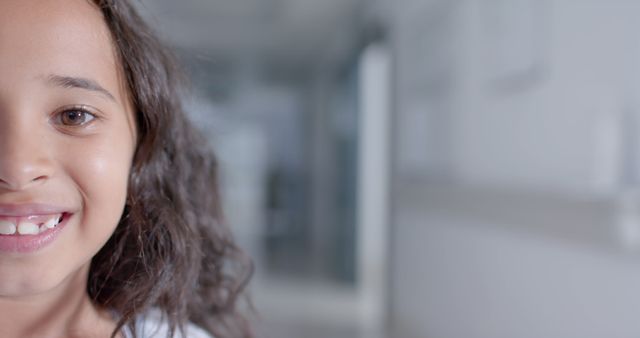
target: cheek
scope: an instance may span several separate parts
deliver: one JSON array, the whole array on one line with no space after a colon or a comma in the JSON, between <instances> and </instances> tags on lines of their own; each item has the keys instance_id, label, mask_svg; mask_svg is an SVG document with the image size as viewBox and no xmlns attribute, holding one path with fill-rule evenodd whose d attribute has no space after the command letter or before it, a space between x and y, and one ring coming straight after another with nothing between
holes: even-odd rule
<instances>
[{"instance_id":1,"label":"cheek","mask_svg":"<svg viewBox=\"0 0 640 338\"><path fill-rule=\"evenodd\" d=\"M95 239L100 242L106 241L116 226L121 216L125 203L133 150L132 143L125 138L108 139L104 138L95 138L71 145L68 153L74 156L66 156L63 161L65 168L66 176L77 191L77 196L81 199L80 224L78 231L86 233L83 237Z\"/></svg>"}]
</instances>

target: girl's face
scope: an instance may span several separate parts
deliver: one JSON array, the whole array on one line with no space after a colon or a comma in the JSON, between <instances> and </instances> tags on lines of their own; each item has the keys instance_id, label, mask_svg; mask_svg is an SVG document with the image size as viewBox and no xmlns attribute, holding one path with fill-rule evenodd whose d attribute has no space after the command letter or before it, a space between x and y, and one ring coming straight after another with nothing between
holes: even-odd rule
<instances>
[{"instance_id":1,"label":"girl's face","mask_svg":"<svg viewBox=\"0 0 640 338\"><path fill-rule=\"evenodd\" d=\"M63 288L71 281L85 278L90 261L112 234L121 216L125 202L129 173L135 146L136 134L132 111L109 31L98 8L87 0L1 0L0 5L0 297L21 297Z\"/></svg>"}]
</instances>

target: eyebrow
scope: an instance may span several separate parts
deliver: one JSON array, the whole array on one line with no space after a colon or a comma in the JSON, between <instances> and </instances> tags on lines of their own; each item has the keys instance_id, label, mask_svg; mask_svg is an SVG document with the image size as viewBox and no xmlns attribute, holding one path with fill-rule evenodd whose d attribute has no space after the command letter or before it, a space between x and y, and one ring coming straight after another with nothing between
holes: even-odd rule
<instances>
[{"instance_id":1,"label":"eyebrow","mask_svg":"<svg viewBox=\"0 0 640 338\"><path fill-rule=\"evenodd\" d=\"M76 88L83 89L99 93L111 100L116 101L114 96L107 90L98 83L98 82L88 78L67 76L58 75L52 74L46 78L47 83L57 86L65 88Z\"/></svg>"}]
</instances>

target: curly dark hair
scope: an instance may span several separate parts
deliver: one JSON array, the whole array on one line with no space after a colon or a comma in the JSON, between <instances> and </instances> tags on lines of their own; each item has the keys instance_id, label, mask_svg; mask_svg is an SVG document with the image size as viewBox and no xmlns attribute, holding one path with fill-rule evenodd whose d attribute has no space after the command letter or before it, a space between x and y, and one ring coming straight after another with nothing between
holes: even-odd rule
<instances>
[{"instance_id":1,"label":"curly dark hair","mask_svg":"<svg viewBox=\"0 0 640 338\"><path fill-rule=\"evenodd\" d=\"M179 331L184 335L186 322L193 322L218 338L253 337L248 321L239 312L236 304L252 273L251 262L236 245L222 218L217 182L217 163L205 140L188 121L182 108L178 88L183 78L169 52L159 41L128 0L92 0L102 13L109 30L134 109L138 135L137 146L130 177L127 200L122 218L112 236L91 262L87 291L96 304L118 314L119 320L113 338L126 326L135 334L135 318L153 308L160 310L169 327L170 337Z\"/></svg>"}]
</instances>

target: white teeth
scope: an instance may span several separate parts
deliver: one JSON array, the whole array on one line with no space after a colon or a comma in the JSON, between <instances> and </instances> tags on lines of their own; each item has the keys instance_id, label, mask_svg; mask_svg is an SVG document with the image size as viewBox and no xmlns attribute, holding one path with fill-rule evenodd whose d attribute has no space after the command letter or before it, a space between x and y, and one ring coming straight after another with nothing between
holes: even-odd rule
<instances>
[{"instance_id":1,"label":"white teeth","mask_svg":"<svg viewBox=\"0 0 640 338\"><path fill-rule=\"evenodd\" d=\"M56 217L49 220L45 223L44 223L42 227L45 228L49 229L53 228L59 223L60 217Z\"/></svg>"},{"instance_id":2,"label":"white teeth","mask_svg":"<svg viewBox=\"0 0 640 338\"><path fill-rule=\"evenodd\" d=\"M53 216L43 223L41 220L36 221L37 217L29 217L22 220L17 220L20 222L17 226L14 222L7 220L0 220L0 235L12 235L17 233L21 235L36 235L43 232L56 227L62 219L62 214L57 215Z\"/></svg>"},{"instance_id":3,"label":"white teeth","mask_svg":"<svg viewBox=\"0 0 640 338\"><path fill-rule=\"evenodd\" d=\"M22 235L34 235L39 233L39 226L36 224L29 222L21 222L18 226L18 233Z\"/></svg>"},{"instance_id":4,"label":"white teeth","mask_svg":"<svg viewBox=\"0 0 640 338\"><path fill-rule=\"evenodd\" d=\"M12 223L7 221L0 221L0 234L5 235L10 235L15 234L16 230L16 226Z\"/></svg>"}]
</instances>

